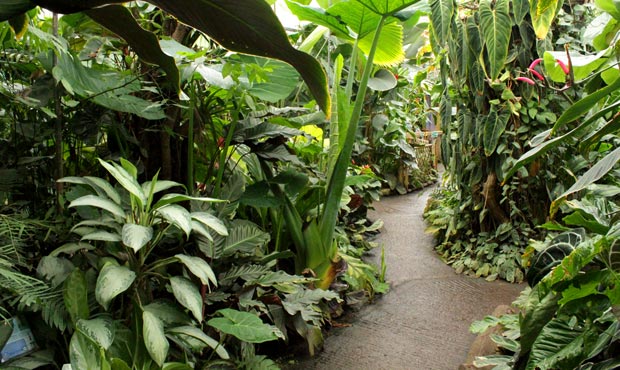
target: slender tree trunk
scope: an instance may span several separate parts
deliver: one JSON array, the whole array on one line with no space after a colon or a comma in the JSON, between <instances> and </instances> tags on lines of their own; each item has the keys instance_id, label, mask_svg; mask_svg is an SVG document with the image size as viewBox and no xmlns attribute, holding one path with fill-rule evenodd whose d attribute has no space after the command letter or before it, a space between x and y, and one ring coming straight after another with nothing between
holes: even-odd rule
<instances>
[{"instance_id":1,"label":"slender tree trunk","mask_svg":"<svg viewBox=\"0 0 620 370\"><path fill-rule=\"evenodd\" d=\"M63 183L56 181L64 176L63 151L63 133L62 135L63 125L62 108L60 98L60 92L57 83L54 87L55 116L56 114L54 131L55 143L55 173L57 202L56 206L59 213L62 211L62 206L60 202L61 195L63 192ZM58 18L58 13L53 13L53 35L57 38L59 29ZM57 62L57 57L55 53L53 53L53 65L56 66Z\"/></svg>"}]
</instances>

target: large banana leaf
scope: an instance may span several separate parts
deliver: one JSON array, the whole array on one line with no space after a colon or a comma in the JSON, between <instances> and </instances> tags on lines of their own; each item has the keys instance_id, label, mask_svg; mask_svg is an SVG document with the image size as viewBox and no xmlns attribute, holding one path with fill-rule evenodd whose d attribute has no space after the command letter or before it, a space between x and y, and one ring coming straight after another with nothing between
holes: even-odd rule
<instances>
[{"instance_id":1,"label":"large banana leaf","mask_svg":"<svg viewBox=\"0 0 620 370\"><path fill-rule=\"evenodd\" d=\"M393 15L397 12L406 8L418 2L419 0L412 1L410 0L392 0L388 1L382 0L355 0L357 1L377 14L384 16L388 16Z\"/></svg>"},{"instance_id":2,"label":"large banana leaf","mask_svg":"<svg viewBox=\"0 0 620 370\"><path fill-rule=\"evenodd\" d=\"M509 12L509 0L499 0L493 5L490 0L485 0L480 3L480 23L482 36L484 40L488 58L487 65L487 73L491 80L496 80L502 70L508 54L508 49L510 42L512 24Z\"/></svg>"},{"instance_id":3,"label":"large banana leaf","mask_svg":"<svg viewBox=\"0 0 620 370\"><path fill-rule=\"evenodd\" d=\"M299 51L290 44L288 37L281 24L269 5L265 1L249 0L150 0L149 2L173 15L183 22L202 31L226 48L232 51L278 59L293 65L298 71L308 86L322 110L328 115L331 107L326 75L319 62L308 54ZM104 5L124 3L128 1L110 0L86 0L77 2L72 0L44 0L22 1L14 0L7 5L0 5L0 21L7 20L24 12L37 5L59 13L72 13L90 10Z\"/></svg>"}]
</instances>

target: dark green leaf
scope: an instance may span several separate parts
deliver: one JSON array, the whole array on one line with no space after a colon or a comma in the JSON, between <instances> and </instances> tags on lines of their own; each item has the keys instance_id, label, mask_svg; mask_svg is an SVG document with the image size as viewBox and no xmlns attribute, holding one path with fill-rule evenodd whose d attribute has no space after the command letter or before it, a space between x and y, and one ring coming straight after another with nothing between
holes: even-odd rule
<instances>
[{"instance_id":1,"label":"dark green leaf","mask_svg":"<svg viewBox=\"0 0 620 370\"><path fill-rule=\"evenodd\" d=\"M28 0L3 0L0 6L0 22L8 20L18 16L26 12L35 7L34 3Z\"/></svg>"},{"instance_id":2,"label":"dark green leaf","mask_svg":"<svg viewBox=\"0 0 620 370\"><path fill-rule=\"evenodd\" d=\"M482 36L483 36L488 59L487 73L491 80L496 80L504 66L508 54L508 50L510 43L512 23L509 15L509 0L499 0L493 3L489 0L483 0L480 4L480 24Z\"/></svg>"},{"instance_id":3,"label":"dark green leaf","mask_svg":"<svg viewBox=\"0 0 620 370\"><path fill-rule=\"evenodd\" d=\"M90 312L88 304L88 289L86 279L84 273L77 267L67 278L64 283L63 296L65 305L74 325L81 319L88 319Z\"/></svg>"},{"instance_id":4,"label":"dark green leaf","mask_svg":"<svg viewBox=\"0 0 620 370\"><path fill-rule=\"evenodd\" d=\"M510 117L510 113L505 111L497 112L496 108L492 108L485 121L483 140L484 144L484 152L487 157L493 154L499 142L501 136L505 130Z\"/></svg>"},{"instance_id":5,"label":"dark green leaf","mask_svg":"<svg viewBox=\"0 0 620 370\"><path fill-rule=\"evenodd\" d=\"M216 312L224 317L213 318L207 323L221 332L234 336L242 341L250 343L261 343L276 340L284 337L280 330L273 326L263 323L261 319L255 314L247 312L243 312L231 309L221 309Z\"/></svg>"}]
</instances>

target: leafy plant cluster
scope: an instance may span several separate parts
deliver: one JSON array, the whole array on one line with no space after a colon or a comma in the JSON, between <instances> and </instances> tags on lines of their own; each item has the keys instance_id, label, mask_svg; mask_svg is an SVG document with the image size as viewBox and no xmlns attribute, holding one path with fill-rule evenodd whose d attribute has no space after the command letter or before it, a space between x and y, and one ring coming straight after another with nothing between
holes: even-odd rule
<instances>
[{"instance_id":1,"label":"leafy plant cluster","mask_svg":"<svg viewBox=\"0 0 620 370\"><path fill-rule=\"evenodd\" d=\"M524 275L519 256L523 253L529 239L543 237L544 231L536 227L547 222L547 210L552 200L564 192L576 174L588 168L589 150L577 150L565 141L554 141L554 151L545 150L545 145L537 148L548 154L526 160L528 147L536 147L552 132L577 118L574 111L567 113L574 101L614 80L605 59L612 54L610 44L588 42L588 50L598 49L597 55L581 55L572 50L554 51L554 43L565 36L566 32L549 32L554 16L537 14L544 9L528 2L515 1L481 2L464 7L449 1L432 2L432 40L435 52L444 57L440 60L441 78L445 87L440 104L440 113L443 131L442 156L447 168L447 185L429 205L426 216L439 241L438 252L460 271L493 278L499 277L512 281L521 281ZM601 26L597 41L615 34L614 28ZM601 72L602 80L592 77L594 72ZM583 18L583 22L599 23L595 20Z\"/></svg>"}]
</instances>

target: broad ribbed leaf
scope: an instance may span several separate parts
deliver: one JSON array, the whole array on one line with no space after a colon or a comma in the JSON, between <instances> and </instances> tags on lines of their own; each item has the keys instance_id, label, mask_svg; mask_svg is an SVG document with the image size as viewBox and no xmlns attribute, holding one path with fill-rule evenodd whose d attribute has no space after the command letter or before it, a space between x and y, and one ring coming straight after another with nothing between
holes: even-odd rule
<instances>
[{"instance_id":1,"label":"broad ribbed leaf","mask_svg":"<svg viewBox=\"0 0 620 370\"><path fill-rule=\"evenodd\" d=\"M181 262L189 269L191 273L198 277L204 285L208 285L210 280L217 287L217 280L215 275L209 264L203 259L199 257L188 256L182 254L178 254L174 256Z\"/></svg>"},{"instance_id":2,"label":"broad ribbed leaf","mask_svg":"<svg viewBox=\"0 0 620 370\"><path fill-rule=\"evenodd\" d=\"M157 37L152 33L147 31L140 27L131 13L126 7L119 5L112 5L89 10L85 13L91 18L122 38L129 44L144 61L159 65L166 73L167 79L173 91L178 91L180 83L179 72L173 57L166 55L161 49Z\"/></svg>"},{"instance_id":3,"label":"broad ribbed leaf","mask_svg":"<svg viewBox=\"0 0 620 370\"><path fill-rule=\"evenodd\" d=\"M198 340L208 346L216 352L220 358L225 359L229 359L230 357L228 353L224 347L217 341L206 334L198 328L193 326L179 326L167 330L168 334L177 335L188 336Z\"/></svg>"},{"instance_id":4,"label":"broad ribbed leaf","mask_svg":"<svg viewBox=\"0 0 620 370\"><path fill-rule=\"evenodd\" d=\"M160 208L156 210L156 213L162 217L166 221L171 224L176 226L186 233L187 237L191 233L192 227L192 222L190 213L184 208L178 205L172 204Z\"/></svg>"},{"instance_id":5,"label":"broad ribbed leaf","mask_svg":"<svg viewBox=\"0 0 620 370\"><path fill-rule=\"evenodd\" d=\"M111 318L104 316L89 320L82 319L77 322L77 328L80 332L106 350L112 345L115 335L115 330L114 323Z\"/></svg>"},{"instance_id":6,"label":"broad ribbed leaf","mask_svg":"<svg viewBox=\"0 0 620 370\"><path fill-rule=\"evenodd\" d=\"M420 0L356 0L372 11L377 14L386 16L391 15L412 5L418 2Z\"/></svg>"},{"instance_id":7,"label":"broad ribbed leaf","mask_svg":"<svg viewBox=\"0 0 620 370\"><path fill-rule=\"evenodd\" d=\"M135 196L140 203L140 206L144 206L147 202L147 198L142 188L135 178L130 175L127 171L120 166L115 163L111 164L99 158L98 159L102 166L118 181L120 185L130 193Z\"/></svg>"},{"instance_id":8,"label":"broad ribbed leaf","mask_svg":"<svg viewBox=\"0 0 620 370\"><path fill-rule=\"evenodd\" d=\"M431 0L429 4L431 8L431 20L432 30L438 42L442 48L447 44L450 34L450 30L452 23L452 18L454 14L454 2L451 0Z\"/></svg>"},{"instance_id":9,"label":"broad ribbed leaf","mask_svg":"<svg viewBox=\"0 0 620 370\"><path fill-rule=\"evenodd\" d=\"M270 235L262 230L257 226L249 222L235 221L229 231L229 235L224 238L223 242L220 240L223 256L230 256L237 252L242 252L246 253L253 252L257 247L262 246L270 240Z\"/></svg>"},{"instance_id":10,"label":"broad ribbed leaf","mask_svg":"<svg viewBox=\"0 0 620 370\"><path fill-rule=\"evenodd\" d=\"M66 308L69 313L73 325L82 319L86 319L90 316L90 312L88 302L88 287L84 273L77 267L67 278L64 283L63 292L63 298Z\"/></svg>"},{"instance_id":11,"label":"broad ribbed leaf","mask_svg":"<svg viewBox=\"0 0 620 370\"><path fill-rule=\"evenodd\" d=\"M35 7L35 5L29 0L3 0L0 6L0 22L8 20L20 15L26 12Z\"/></svg>"},{"instance_id":12,"label":"broad ribbed leaf","mask_svg":"<svg viewBox=\"0 0 620 370\"><path fill-rule=\"evenodd\" d=\"M150 312L148 311L144 311L142 316L143 322L143 331L144 343L148 352L151 357L160 367L163 366L167 356L169 348L169 343L165 335L163 322Z\"/></svg>"},{"instance_id":13,"label":"broad ribbed leaf","mask_svg":"<svg viewBox=\"0 0 620 370\"><path fill-rule=\"evenodd\" d=\"M511 23L509 12L509 0L499 0L493 3L489 0L483 0L480 4L480 23L481 31L484 41L487 54L487 72L490 80L496 80L504 66L508 54L508 50L510 43L512 21Z\"/></svg>"},{"instance_id":14,"label":"broad ribbed leaf","mask_svg":"<svg viewBox=\"0 0 620 370\"><path fill-rule=\"evenodd\" d=\"M132 284L135 279L136 274L128 268L124 266L117 266L110 263L107 263L100 272L96 283L95 294L97 301L107 310L112 299L118 295L126 291Z\"/></svg>"},{"instance_id":15,"label":"broad ribbed leaf","mask_svg":"<svg viewBox=\"0 0 620 370\"><path fill-rule=\"evenodd\" d=\"M493 154L499 142L501 136L505 130L510 117L510 113L505 111L498 112L494 107L486 117L484 131L483 140L485 154L487 157Z\"/></svg>"},{"instance_id":16,"label":"broad ribbed leaf","mask_svg":"<svg viewBox=\"0 0 620 370\"><path fill-rule=\"evenodd\" d=\"M597 181L610 171L620 159L620 148L616 148L615 150L608 154L585 173L581 176L578 179L571 187L552 202L550 209L550 214L554 215L557 211L560 204L567 196L584 189Z\"/></svg>"},{"instance_id":17,"label":"broad ribbed leaf","mask_svg":"<svg viewBox=\"0 0 620 370\"><path fill-rule=\"evenodd\" d=\"M562 319L557 318L552 320L543 328L533 345L526 370L542 369L540 370L561 369L575 369L586 356L585 349L587 337L586 330L578 325L572 325Z\"/></svg>"},{"instance_id":18,"label":"broad ribbed leaf","mask_svg":"<svg viewBox=\"0 0 620 370\"><path fill-rule=\"evenodd\" d=\"M542 39L546 37L548 32L557 12L564 2L563 0L530 0L530 13L532 20L532 24L537 38Z\"/></svg>"},{"instance_id":19,"label":"broad ribbed leaf","mask_svg":"<svg viewBox=\"0 0 620 370\"><path fill-rule=\"evenodd\" d=\"M104 198L94 195L87 195L76 199L69 204L69 207L88 206L102 209L107 211L118 217L123 218L125 217L125 211L116 203L106 198Z\"/></svg>"},{"instance_id":20,"label":"broad ribbed leaf","mask_svg":"<svg viewBox=\"0 0 620 370\"><path fill-rule=\"evenodd\" d=\"M127 246L133 249L136 253L146 245L150 242L153 237L154 232L152 227L148 226L137 225L137 224L128 223L123 225L122 232L122 243Z\"/></svg>"},{"instance_id":21,"label":"broad ribbed leaf","mask_svg":"<svg viewBox=\"0 0 620 370\"><path fill-rule=\"evenodd\" d=\"M188 279L180 276L170 277L171 286L174 296L181 305L189 310L200 323L203 318L202 313L202 306L203 304L200 292L196 286Z\"/></svg>"},{"instance_id":22,"label":"broad ribbed leaf","mask_svg":"<svg viewBox=\"0 0 620 370\"><path fill-rule=\"evenodd\" d=\"M403 61L405 56L403 48L403 27L397 23L386 23L383 27L380 34L378 44L374 56L373 63L382 66L393 66ZM367 55L369 55L374 36L374 31L359 40L358 43L359 48Z\"/></svg>"},{"instance_id":23,"label":"broad ribbed leaf","mask_svg":"<svg viewBox=\"0 0 620 370\"><path fill-rule=\"evenodd\" d=\"M350 41L354 40L353 34L351 35L346 23L336 14L332 14L332 12L326 12L325 10L315 7L302 5L295 1L286 0L286 3L291 12L301 20L308 21L314 24L328 28L336 36Z\"/></svg>"},{"instance_id":24,"label":"broad ribbed leaf","mask_svg":"<svg viewBox=\"0 0 620 370\"><path fill-rule=\"evenodd\" d=\"M284 337L282 333L277 327L266 324L255 314L247 312L243 312L231 309L223 309L216 311L224 317L213 318L207 323L221 332L234 336L242 341L250 343L261 343L278 339Z\"/></svg>"},{"instance_id":25,"label":"broad ribbed leaf","mask_svg":"<svg viewBox=\"0 0 620 370\"><path fill-rule=\"evenodd\" d=\"M529 1L527 0L512 0L514 17L515 23L517 25L521 25L526 15L528 14L529 10Z\"/></svg>"},{"instance_id":26,"label":"broad ribbed leaf","mask_svg":"<svg viewBox=\"0 0 620 370\"><path fill-rule=\"evenodd\" d=\"M191 218L203 224L216 232L220 235L224 236L228 235L228 231L222 220L211 214L206 212L191 212Z\"/></svg>"}]
</instances>

